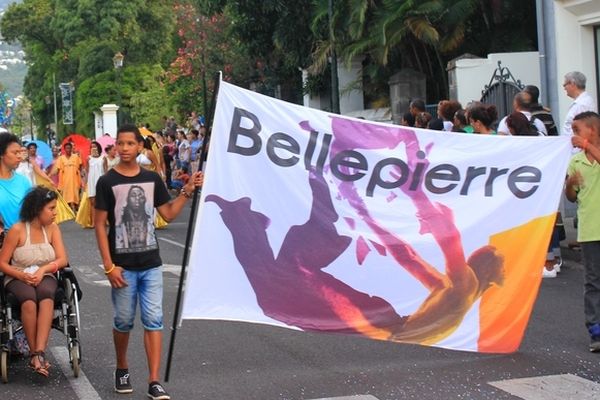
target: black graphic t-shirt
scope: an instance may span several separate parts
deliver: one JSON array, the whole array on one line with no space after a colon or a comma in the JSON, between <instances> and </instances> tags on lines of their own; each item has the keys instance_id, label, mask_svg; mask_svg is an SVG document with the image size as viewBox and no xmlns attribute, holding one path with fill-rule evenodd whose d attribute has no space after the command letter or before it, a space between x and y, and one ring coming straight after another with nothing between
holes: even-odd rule
<instances>
[{"instance_id":1,"label":"black graphic t-shirt","mask_svg":"<svg viewBox=\"0 0 600 400\"><path fill-rule=\"evenodd\" d=\"M108 236L110 251L113 263L126 269L137 270L142 270L158 266L162 264L159 252L159 248L155 233L154 222L154 209L170 201L170 196L158 173L141 168L140 173L132 177L123 176L113 169L110 170L97 181L95 207L108 212L109 230Z\"/></svg>"}]
</instances>

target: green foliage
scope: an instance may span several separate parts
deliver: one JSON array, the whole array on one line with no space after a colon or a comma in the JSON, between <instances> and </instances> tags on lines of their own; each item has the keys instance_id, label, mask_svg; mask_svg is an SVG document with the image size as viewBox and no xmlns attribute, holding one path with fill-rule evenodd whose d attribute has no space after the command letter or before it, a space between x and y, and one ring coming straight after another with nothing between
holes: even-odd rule
<instances>
[{"instance_id":1,"label":"green foliage","mask_svg":"<svg viewBox=\"0 0 600 400\"><path fill-rule=\"evenodd\" d=\"M247 87L250 82L265 93L273 94L276 86L294 87L292 90L286 90L282 92L295 95L284 95L285 100L300 101L302 89L299 80L298 67L307 67L311 62L310 58L314 41L310 26L313 15L312 0L300 0L293 2L282 0L195 0L199 10L210 16L221 12L231 20L229 37L239 44L243 44L244 52L249 55L246 61L254 66L254 74L248 74L245 82L233 81Z\"/></svg>"},{"instance_id":2,"label":"green foliage","mask_svg":"<svg viewBox=\"0 0 600 400\"><path fill-rule=\"evenodd\" d=\"M150 66L162 62L167 65L166 55L171 54L173 25L172 1L164 0L25 0L21 3L11 5L0 22L0 31L7 41L19 41L24 47L31 66L25 79L24 92L31 100L38 125L42 127L51 121L45 98L53 93L52 78L55 73L57 84L61 82L74 82L76 94L83 90L84 93L92 92L104 99L116 90L103 81L108 75L114 75L112 59L116 51L125 54L125 67ZM89 108L90 104L103 104L97 99L79 100L76 104L75 114L78 127L88 129L92 126L94 108ZM152 67L142 70L154 77Z\"/></svg>"},{"instance_id":3,"label":"green foliage","mask_svg":"<svg viewBox=\"0 0 600 400\"><path fill-rule=\"evenodd\" d=\"M94 119L93 112L98 110L104 104L116 103L120 96L122 107L119 112L131 117L134 123L149 123L153 126L159 126L163 115L171 115L171 110L165 100L167 93L162 80L164 71L160 65L138 65L124 68L120 71L110 70L93 76L81 82L75 94L75 107L79 114L76 119L76 127L78 132L89 135L94 130Z\"/></svg>"},{"instance_id":4,"label":"green foliage","mask_svg":"<svg viewBox=\"0 0 600 400\"><path fill-rule=\"evenodd\" d=\"M115 103L118 95L117 91L118 89L115 84L117 78L115 71L108 71L93 76L81 82L75 92L76 127L77 132L90 136L94 129L94 117L93 112L98 110L104 104Z\"/></svg>"},{"instance_id":5,"label":"green foliage","mask_svg":"<svg viewBox=\"0 0 600 400\"><path fill-rule=\"evenodd\" d=\"M113 64L112 59L118 50L115 50L115 45L109 41L97 41L93 39L89 39L81 42L74 48L73 53L75 57L79 60L78 76L78 80L84 80L88 77L113 69Z\"/></svg>"},{"instance_id":6,"label":"green foliage","mask_svg":"<svg viewBox=\"0 0 600 400\"><path fill-rule=\"evenodd\" d=\"M431 102L448 96L445 65L449 60L465 52L486 56L489 52L534 50L536 46L536 32L535 3L512 0L499 1L495 0L352 0L336 1L332 21L332 36L323 34L329 22L326 5L328 0L315 0L315 10L312 26L316 44L310 72L322 74L333 51L348 63L357 56L365 59L365 90L378 90L378 93L366 93L367 98L378 98L387 95L387 84L382 84L392 74L405 67L416 69L427 75L428 91Z\"/></svg>"},{"instance_id":7,"label":"green foliage","mask_svg":"<svg viewBox=\"0 0 600 400\"><path fill-rule=\"evenodd\" d=\"M163 125L162 117L172 115L173 111L168 102L164 102L169 96L167 86L163 83L164 75L164 71L160 65L155 65L146 70L138 72L138 81L134 82L136 85L130 96L130 114L134 122L139 125L149 123L153 129L157 129Z\"/></svg>"},{"instance_id":8,"label":"green foliage","mask_svg":"<svg viewBox=\"0 0 600 400\"><path fill-rule=\"evenodd\" d=\"M484 56L491 52L532 50L536 48L535 3L512 0L335 0L331 22L328 15L328 0L127 0L25 0L10 6L0 22L0 31L5 40L22 44L30 64L23 89L30 101L39 128L54 120L47 99L53 93L52 76L57 82L73 82L75 86L75 114L78 131L90 132L93 127L93 112L103 104L121 101L122 108L133 120L158 125L163 115L179 114L181 118L190 111L206 112L205 98L211 99L212 77L216 71L223 71L225 80L271 95L281 87L284 99L300 102L303 91L328 90L329 59L334 53L347 63L358 58L364 60L362 83L367 101L379 104L386 103L389 76L406 66L427 74L429 102L447 96L445 64L451 59L466 52ZM119 73L114 70L112 59L117 51L125 55L124 67ZM303 89L299 78L298 68L309 68L313 75Z\"/></svg>"},{"instance_id":9,"label":"green foliage","mask_svg":"<svg viewBox=\"0 0 600 400\"><path fill-rule=\"evenodd\" d=\"M33 49L28 46L37 44L35 50L48 54L52 54L57 45L49 25L54 11L52 0L26 0L21 3L14 3L9 6L2 18L0 22L0 29L3 39L10 43L19 42L25 46L27 52Z\"/></svg>"}]
</instances>

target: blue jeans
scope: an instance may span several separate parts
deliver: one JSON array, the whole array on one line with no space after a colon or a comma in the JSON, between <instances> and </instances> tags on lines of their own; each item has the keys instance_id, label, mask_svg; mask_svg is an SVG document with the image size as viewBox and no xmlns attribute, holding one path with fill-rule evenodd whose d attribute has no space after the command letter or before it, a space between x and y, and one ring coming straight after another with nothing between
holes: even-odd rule
<instances>
[{"instance_id":1,"label":"blue jeans","mask_svg":"<svg viewBox=\"0 0 600 400\"><path fill-rule=\"evenodd\" d=\"M548 249L546 260L548 261L552 261L556 258L561 256L560 243L559 228L555 225L552 232L551 239Z\"/></svg>"},{"instance_id":2,"label":"blue jeans","mask_svg":"<svg viewBox=\"0 0 600 400\"><path fill-rule=\"evenodd\" d=\"M182 180L176 179L177 180L172 180L171 185L172 188L175 189L179 190L183 188L184 184Z\"/></svg>"},{"instance_id":3,"label":"blue jeans","mask_svg":"<svg viewBox=\"0 0 600 400\"><path fill-rule=\"evenodd\" d=\"M112 288L112 299L114 311L114 317L113 326L116 331L126 333L133 329L137 303L139 299L142 324L145 330L152 331L163 330L163 322L162 301L163 287L162 266L145 270L137 271L123 269L123 276L128 286L120 288Z\"/></svg>"}]
</instances>

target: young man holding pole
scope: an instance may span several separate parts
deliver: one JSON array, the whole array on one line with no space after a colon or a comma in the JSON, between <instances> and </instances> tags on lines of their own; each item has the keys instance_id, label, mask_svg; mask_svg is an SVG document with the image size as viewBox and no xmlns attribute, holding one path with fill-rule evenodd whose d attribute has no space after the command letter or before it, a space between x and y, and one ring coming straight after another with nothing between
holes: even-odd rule
<instances>
[{"instance_id":1,"label":"young man holding pole","mask_svg":"<svg viewBox=\"0 0 600 400\"><path fill-rule=\"evenodd\" d=\"M175 199L171 200L166 187L157 173L141 168L136 161L136 157L143 148L143 138L136 126L121 126L118 131L116 145L120 160L119 164L102 176L97 183L95 213L95 228L98 245L106 275L112 287L112 300L114 309L113 336L116 355L115 390L119 393L131 393L133 389L130 380L127 357L129 333L133 327L137 302L139 302L144 333L144 343L149 371L148 397L155 400L171 399L159 381L163 323L162 306L162 263L153 225L154 207L167 222L176 218L195 189L202 185L203 175L200 171L194 174ZM109 225L108 234L106 227L107 220Z\"/></svg>"}]
</instances>

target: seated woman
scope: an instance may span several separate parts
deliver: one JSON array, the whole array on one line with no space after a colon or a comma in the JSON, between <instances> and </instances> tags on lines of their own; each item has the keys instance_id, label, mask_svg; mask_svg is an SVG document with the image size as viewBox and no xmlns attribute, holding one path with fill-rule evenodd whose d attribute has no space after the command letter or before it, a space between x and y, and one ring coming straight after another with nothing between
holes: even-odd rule
<instances>
[{"instance_id":1,"label":"seated woman","mask_svg":"<svg viewBox=\"0 0 600 400\"><path fill-rule=\"evenodd\" d=\"M21 306L21 320L31 352L30 366L36 373L48 377L50 364L45 359L45 350L47 346L54 310L54 296L57 286L57 282L54 273L67 265L67 256L59 227L54 221L57 211L57 194L49 189L39 186L31 190L24 198L20 213L21 222L14 224L8 232L0 253L0 271L6 275L4 282L6 290L15 295Z\"/></svg>"},{"instance_id":2,"label":"seated woman","mask_svg":"<svg viewBox=\"0 0 600 400\"><path fill-rule=\"evenodd\" d=\"M188 183L189 180L188 167L184 165L180 168L175 169L173 173L172 180L171 179L173 189L180 190L182 189L184 185Z\"/></svg>"}]
</instances>

